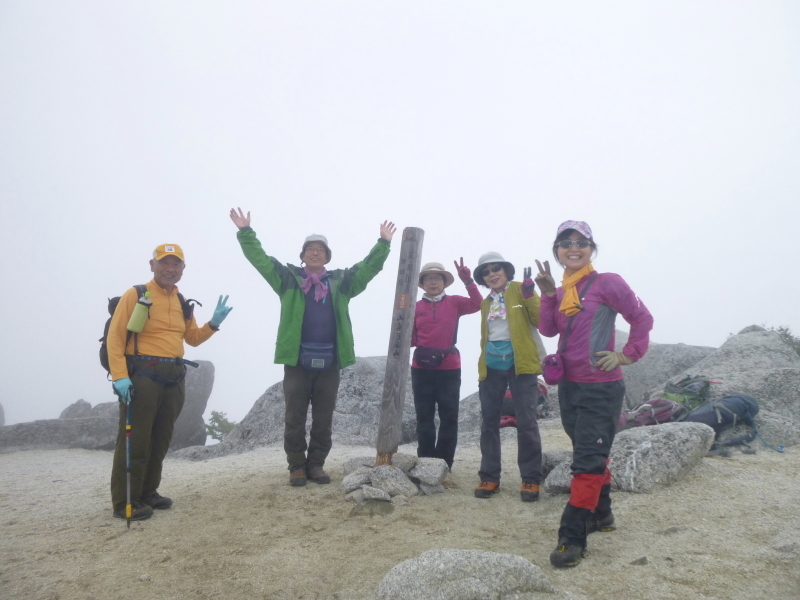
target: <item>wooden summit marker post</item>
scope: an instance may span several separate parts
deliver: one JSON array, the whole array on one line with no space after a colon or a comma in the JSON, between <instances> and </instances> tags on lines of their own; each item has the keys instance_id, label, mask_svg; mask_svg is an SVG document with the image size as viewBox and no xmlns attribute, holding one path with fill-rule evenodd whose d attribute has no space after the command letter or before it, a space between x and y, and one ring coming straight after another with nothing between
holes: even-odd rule
<instances>
[{"instance_id":1,"label":"wooden summit marker post","mask_svg":"<svg viewBox=\"0 0 800 600\"><path fill-rule=\"evenodd\" d=\"M397 451L398 445L401 438L403 409L409 366L410 345L413 326L418 285L418 277L421 265L421 254L424 237L424 230L414 227L408 227L403 230L395 297L380 416L379 428L376 445L377 453L375 466L391 464L393 454Z\"/></svg>"}]
</instances>

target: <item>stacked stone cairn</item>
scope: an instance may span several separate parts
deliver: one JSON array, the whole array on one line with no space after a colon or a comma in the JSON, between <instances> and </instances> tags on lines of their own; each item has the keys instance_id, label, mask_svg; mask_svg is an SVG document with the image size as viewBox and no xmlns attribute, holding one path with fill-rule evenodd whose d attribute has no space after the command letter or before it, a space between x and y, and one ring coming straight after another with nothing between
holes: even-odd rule
<instances>
[{"instance_id":1,"label":"stacked stone cairn","mask_svg":"<svg viewBox=\"0 0 800 600\"><path fill-rule=\"evenodd\" d=\"M369 500L376 500L396 503L418 495L430 495L444 492L446 488L443 484L449 473L445 460L434 458L420 458L410 455L400 453L393 455L391 465L374 466L375 456L359 457L346 462L343 468L344 476L341 486L346 500L361 504Z\"/></svg>"}]
</instances>

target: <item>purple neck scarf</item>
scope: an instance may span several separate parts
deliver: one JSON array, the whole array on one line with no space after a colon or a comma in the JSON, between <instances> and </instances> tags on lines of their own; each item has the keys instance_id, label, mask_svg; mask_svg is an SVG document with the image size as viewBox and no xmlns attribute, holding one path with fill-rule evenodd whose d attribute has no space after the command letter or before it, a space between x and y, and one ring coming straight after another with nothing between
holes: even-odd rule
<instances>
[{"instance_id":1,"label":"purple neck scarf","mask_svg":"<svg viewBox=\"0 0 800 600\"><path fill-rule=\"evenodd\" d=\"M304 270L307 276L303 281L301 285L301 288L304 293L308 293L313 286L315 291L314 296L315 301L318 302L326 297L329 291L326 283L321 279L327 275L327 270L323 268L322 274L311 274L305 266Z\"/></svg>"}]
</instances>

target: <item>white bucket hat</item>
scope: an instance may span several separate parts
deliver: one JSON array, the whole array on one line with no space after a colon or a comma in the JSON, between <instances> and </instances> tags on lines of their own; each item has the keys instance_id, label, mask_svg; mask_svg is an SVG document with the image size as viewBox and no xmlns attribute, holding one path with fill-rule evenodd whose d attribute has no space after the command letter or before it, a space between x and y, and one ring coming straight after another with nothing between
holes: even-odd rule
<instances>
[{"instance_id":1,"label":"white bucket hat","mask_svg":"<svg viewBox=\"0 0 800 600\"><path fill-rule=\"evenodd\" d=\"M442 264L437 262L428 262L422 268L418 280L418 286L423 289L422 280L425 275L433 275L438 274L442 276L444 280L444 288L446 288L454 282L454 276L446 270Z\"/></svg>"},{"instance_id":2,"label":"white bucket hat","mask_svg":"<svg viewBox=\"0 0 800 600\"><path fill-rule=\"evenodd\" d=\"M500 253L494 251L490 251L483 254L479 259L477 267L473 270L473 279L480 285L487 287L482 274L483 269L487 264L494 263L499 263L503 265L508 281L513 280L515 273L515 269L512 263L505 260Z\"/></svg>"}]
</instances>

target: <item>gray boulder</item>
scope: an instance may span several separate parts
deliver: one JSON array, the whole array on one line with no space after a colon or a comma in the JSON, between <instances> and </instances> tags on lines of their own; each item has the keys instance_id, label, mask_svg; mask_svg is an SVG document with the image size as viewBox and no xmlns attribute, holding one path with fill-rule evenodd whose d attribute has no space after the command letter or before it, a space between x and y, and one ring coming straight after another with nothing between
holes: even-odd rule
<instances>
[{"instance_id":1,"label":"gray boulder","mask_svg":"<svg viewBox=\"0 0 800 600\"><path fill-rule=\"evenodd\" d=\"M374 446L376 442L385 374L386 356L380 357L357 358L356 364L342 370L341 379L333 421L333 443ZM283 441L285 405L282 381L270 387L256 402L246 417L217 445L199 448L188 448L177 452L172 456L193 460L202 460L250 450ZM401 443L409 443L416 439L416 419L409 375L405 396ZM306 430L310 430L311 418L309 410Z\"/></svg>"},{"instance_id":2,"label":"gray boulder","mask_svg":"<svg viewBox=\"0 0 800 600\"><path fill-rule=\"evenodd\" d=\"M373 467L369 467L363 466L358 468L344 477L341 484L342 491L346 494L352 491L360 488L364 485L371 483Z\"/></svg>"},{"instance_id":3,"label":"gray boulder","mask_svg":"<svg viewBox=\"0 0 800 600\"><path fill-rule=\"evenodd\" d=\"M92 416L91 411L92 408L90 403L82 399L76 400L76 402L64 409L59 417L61 419L69 419L88 418Z\"/></svg>"},{"instance_id":4,"label":"gray boulder","mask_svg":"<svg viewBox=\"0 0 800 600\"><path fill-rule=\"evenodd\" d=\"M714 431L708 426L698 423L668 423L661 425L634 428L618 433L610 453L613 481L618 488L630 492L651 492L658 486L668 485L678 480L703 460L714 441ZM544 484L544 490L549 493L569 493L571 480L570 459L555 466L548 475Z\"/></svg>"},{"instance_id":5,"label":"gray boulder","mask_svg":"<svg viewBox=\"0 0 800 600\"><path fill-rule=\"evenodd\" d=\"M711 385L710 400L738 393L750 394L758 401L760 410L755 420L761 435L772 444L792 445L800 443L800 356L780 338L779 333L758 329L730 337L718 350L690 368L672 377L670 381L676 381L687 375L705 375L717 383ZM652 395L657 395L663 386L653 390Z\"/></svg>"},{"instance_id":6,"label":"gray boulder","mask_svg":"<svg viewBox=\"0 0 800 600\"><path fill-rule=\"evenodd\" d=\"M379 584L376 595L377 600L500 600L516 598L527 600L538 597L530 594L546 593L551 594L555 591L541 569L520 556L476 550L465 550L444 548L426 551L417 557L398 564L387 573Z\"/></svg>"},{"instance_id":7,"label":"gray boulder","mask_svg":"<svg viewBox=\"0 0 800 600\"><path fill-rule=\"evenodd\" d=\"M409 476L418 480L422 483L431 486L441 485L449 472L448 464L443 459L435 458L419 458L414 466L408 473Z\"/></svg>"},{"instance_id":8,"label":"gray boulder","mask_svg":"<svg viewBox=\"0 0 800 600\"><path fill-rule=\"evenodd\" d=\"M379 500L389 502L391 501L391 496L386 492L377 488L366 485L362 486L363 501L374 500Z\"/></svg>"},{"instance_id":9,"label":"gray boulder","mask_svg":"<svg viewBox=\"0 0 800 600\"><path fill-rule=\"evenodd\" d=\"M112 401L114 402L99 403L92 407L90 413L90 417L97 418L119 418L120 403L117 401Z\"/></svg>"},{"instance_id":10,"label":"gray boulder","mask_svg":"<svg viewBox=\"0 0 800 600\"><path fill-rule=\"evenodd\" d=\"M118 422L117 417L109 418L88 418L39 420L0 427L0 453L5 453L23 450L48 450L77 448L95 450L111 450L115 446Z\"/></svg>"},{"instance_id":11,"label":"gray boulder","mask_svg":"<svg viewBox=\"0 0 800 600\"><path fill-rule=\"evenodd\" d=\"M402 470L391 465L383 465L373 468L371 474L371 486L387 492L391 497L398 496L412 497L419 494L419 490L415 484L411 482Z\"/></svg>"},{"instance_id":12,"label":"gray boulder","mask_svg":"<svg viewBox=\"0 0 800 600\"><path fill-rule=\"evenodd\" d=\"M626 388L625 404L629 407L636 406L649 397L652 389L657 388L662 392L664 382L685 370L689 369L716 351L716 348L681 344L659 344L651 341L646 355L636 363L623 368ZM615 350L621 352L628 340L628 334L617 329L616 336Z\"/></svg>"},{"instance_id":13,"label":"gray boulder","mask_svg":"<svg viewBox=\"0 0 800 600\"><path fill-rule=\"evenodd\" d=\"M363 467L371 468L374 467L375 461L375 456L364 456L351 459L345 462L343 466L343 477L346 477L355 471Z\"/></svg>"},{"instance_id":14,"label":"gray boulder","mask_svg":"<svg viewBox=\"0 0 800 600\"><path fill-rule=\"evenodd\" d=\"M173 435L170 445L170 452L192 446L202 446L206 444L207 435L205 423L203 416L213 389L215 370L213 362L200 360L198 368L188 367L185 382L185 401L181 412L175 424Z\"/></svg>"}]
</instances>

